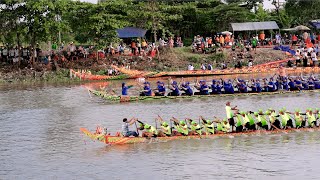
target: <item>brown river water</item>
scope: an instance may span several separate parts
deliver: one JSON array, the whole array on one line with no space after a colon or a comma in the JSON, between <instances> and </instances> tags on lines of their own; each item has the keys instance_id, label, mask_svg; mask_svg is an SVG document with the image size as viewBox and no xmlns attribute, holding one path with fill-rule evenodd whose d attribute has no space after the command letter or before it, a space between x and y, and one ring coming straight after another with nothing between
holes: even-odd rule
<instances>
[{"instance_id":1,"label":"brown river water","mask_svg":"<svg viewBox=\"0 0 320 180\"><path fill-rule=\"evenodd\" d=\"M204 140L180 140L168 142L113 146L106 146L101 143L93 142L80 133L79 128L84 127L94 131L96 125L100 124L110 129L112 133L121 129L122 117L137 117L143 121L154 124L154 119L159 113L166 121L172 116L179 118L197 118L201 115L209 118L214 116L225 117L225 102L230 101L241 109L254 111L260 109L287 107L289 111L299 108L303 110L309 107L319 107L320 93L315 93L257 96L168 100L139 102L121 104L113 103L107 103L96 97L90 97L86 88L82 85L39 85L33 86L11 85L2 85L0 89L0 179L132 179L136 180L145 179L320 179L320 132L298 132L286 134L263 134L250 136L226 137ZM120 81L114 81L110 84L115 87L120 87Z\"/></svg>"}]
</instances>

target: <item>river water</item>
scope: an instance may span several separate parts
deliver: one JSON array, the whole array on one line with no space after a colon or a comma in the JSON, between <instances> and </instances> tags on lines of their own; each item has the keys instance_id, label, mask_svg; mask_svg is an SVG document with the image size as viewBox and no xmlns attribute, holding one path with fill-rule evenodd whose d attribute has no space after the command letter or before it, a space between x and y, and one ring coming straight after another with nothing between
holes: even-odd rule
<instances>
[{"instance_id":1,"label":"river water","mask_svg":"<svg viewBox=\"0 0 320 180\"><path fill-rule=\"evenodd\" d=\"M226 101L230 101L241 109L246 110L251 110L286 107L290 110L319 106L320 93L312 93L288 95L266 96L209 98L152 101L121 104L107 103L95 97L90 97L84 85L48 85L26 86L9 85L0 87L0 179L136 179L279 179L319 179L320 165L320 135L319 131L269 135L263 134L251 136L228 137L206 140L185 140L160 143L125 145L108 147L101 143L93 142L80 133L79 128L85 127L94 131L96 124L101 124L114 132L120 130L123 117L137 117L141 120L152 124L158 113L167 121L172 115L178 118L197 118L201 115L208 118L213 116L224 117L225 113L224 107ZM118 86L121 82L112 82Z\"/></svg>"}]
</instances>

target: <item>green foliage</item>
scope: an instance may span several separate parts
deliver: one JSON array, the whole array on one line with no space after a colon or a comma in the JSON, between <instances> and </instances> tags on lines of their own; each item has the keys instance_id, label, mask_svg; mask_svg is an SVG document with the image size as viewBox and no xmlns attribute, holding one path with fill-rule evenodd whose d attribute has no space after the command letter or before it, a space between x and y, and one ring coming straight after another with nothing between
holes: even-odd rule
<instances>
[{"instance_id":1,"label":"green foliage","mask_svg":"<svg viewBox=\"0 0 320 180\"><path fill-rule=\"evenodd\" d=\"M2 43L12 45L33 44L51 41L57 42L60 31L62 35L62 39L67 41L74 40L83 44L93 44L98 48L102 48L110 43L119 41L115 30L127 26L140 27L149 30L147 34L152 41L169 36L182 36L186 45L190 45L192 40L193 36L198 34L208 36L212 36L213 33L229 30L231 22L264 21L275 20L281 28L287 28L302 24L308 24L309 20L320 18L320 0L307 1L303 0L287 0L284 9L272 12L264 10L261 4L262 0L226 0L227 4L223 3L219 0L184 1L172 0L168 1L162 0L146 0L142 1L130 0L108 0L98 4L93 4L84 2L69 0L2 0L0 3L0 25L1 29L0 34Z\"/></svg>"}]
</instances>

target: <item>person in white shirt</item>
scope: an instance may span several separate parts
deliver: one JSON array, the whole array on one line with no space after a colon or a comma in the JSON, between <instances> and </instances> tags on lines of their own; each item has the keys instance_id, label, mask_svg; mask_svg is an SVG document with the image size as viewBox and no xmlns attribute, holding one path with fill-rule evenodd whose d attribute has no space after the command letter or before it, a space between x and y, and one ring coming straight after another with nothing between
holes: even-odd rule
<instances>
[{"instance_id":1,"label":"person in white shirt","mask_svg":"<svg viewBox=\"0 0 320 180\"><path fill-rule=\"evenodd\" d=\"M301 64L301 60L300 55L301 57L300 49L297 49L296 51L295 58L296 62L296 66L298 66L298 64Z\"/></svg>"},{"instance_id":2,"label":"person in white shirt","mask_svg":"<svg viewBox=\"0 0 320 180\"><path fill-rule=\"evenodd\" d=\"M311 57L313 64L314 67L318 66L318 61L315 51L312 51L311 53Z\"/></svg>"},{"instance_id":3,"label":"person in white shirt","mask_svg":"<svg viewBox=\"0 0 320 180\"><path fill-rule=\"evenodd\" d=\"M193 71L194 69L193 65L191 64L188 65L188 70Z\"/></svg>"}]
</instances>

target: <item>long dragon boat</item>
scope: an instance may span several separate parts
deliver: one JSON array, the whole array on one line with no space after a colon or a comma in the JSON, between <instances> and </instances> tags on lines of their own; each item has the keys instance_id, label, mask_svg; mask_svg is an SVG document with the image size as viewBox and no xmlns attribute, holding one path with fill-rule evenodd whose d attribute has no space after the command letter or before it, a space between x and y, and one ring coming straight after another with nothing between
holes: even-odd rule
<instances>
[{"instance_id":1,"label":"long dragon boat","mask_svg":"<svg viewBox=\"0 0 320 180\"><path fill-rule=\"evenodd\" d=\"M298 132L319 131L320 131L320 128L316 127L317 128L309 128L293 129L279 130L281 129L269 131L265 130L260 130L252 131L237 133L222 133L210 135L200 135L181 136L161 137L154 138L136 137L129 137L113 136L107 135L95 134L91 132L85 128L80 128L80 131L85 135L91 139L95 141L98 141L104 143L108 145L118 145L131 144L140 143L161 142L166 142L176 140L180 140L201 139L214 139L220 137L233 137L245 135L250 135L271 134L287 133Z\"/></svg>"},{"instance_id":2,"label":"long dragon boat","mask_svg":"<svg viewBox=\"0 0 320 180\"><path fill-rule=\"evenodd\" d=\"M246 96L260 96L267 95L288 94L309 93L320 92L320 89L311 90L293 91L280 91L270 92L250 93L245 93L225 94L204 95L183 96L122 96L110 95L105 92L106 91L101 91L90 89L88 89L91 93L105 100L113 102L130 102L148 100L172 99L188 99L195 98L193 99L200 98L204 98L225 97Z\"/></svg>"},{"instance_id":3,"label":"long dragon boat","mask_svg":"<svg viewBox=\"0 0 320 180\"><path fill-rule=\"evenodd\" d=\"M272 73L277 73L278 71L278 65L284 62L289 61L287 60L279 60L279 61L263 64L252 67L244 67L240 69L231 68L220 70L221 69L209 70L187 70L183 71L155 72L146 71L130 70L123 67L111 66L114 68L118 70L118 71L131 77L138 77L153 78L169 76L175 76L173 77L182 76L186 77L191 76L202 76L225 75L232 75L243 74ZM299 73L297 74L304 73L315 73L320 72L320 68L318 67L296 67L294 68L285 68L286 72L289 73Z\"/></svg>"}]
</instances>

